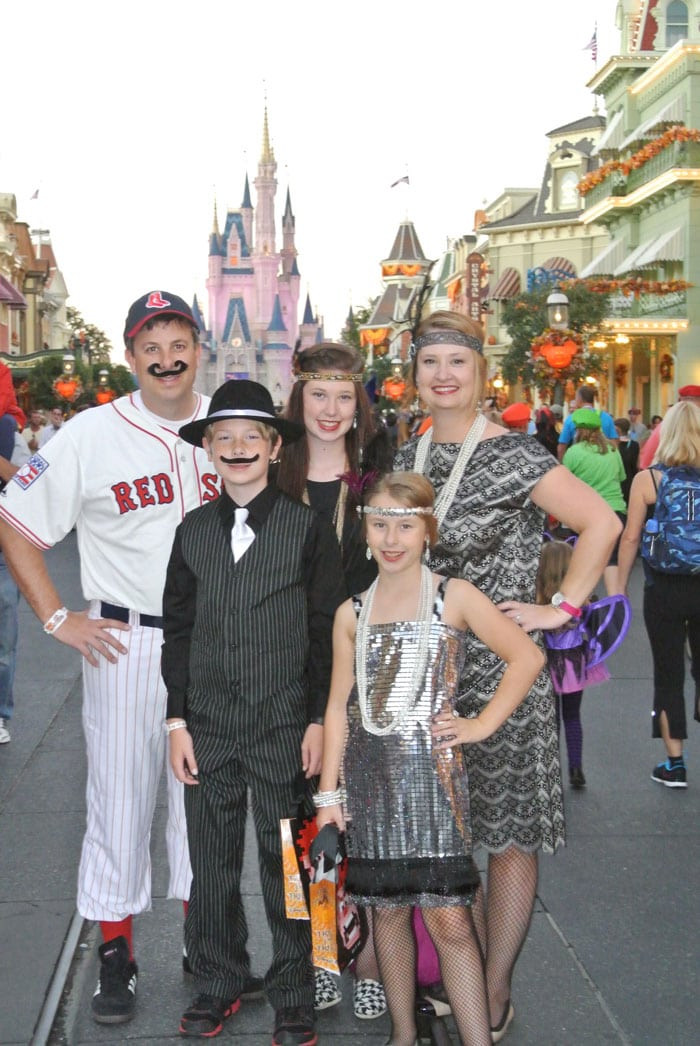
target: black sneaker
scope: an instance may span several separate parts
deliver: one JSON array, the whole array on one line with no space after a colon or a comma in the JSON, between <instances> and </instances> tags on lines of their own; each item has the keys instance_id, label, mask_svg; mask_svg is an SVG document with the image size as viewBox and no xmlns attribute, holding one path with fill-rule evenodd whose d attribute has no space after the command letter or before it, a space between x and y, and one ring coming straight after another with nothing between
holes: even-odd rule
<instances>
[{"instance_id":1,"label":"black sneaker","mask_svg":"<svg viewBox=\"0 0 700 1046\"><path fill-rule=\"evenodd\" d=\"M275 1025L272 1040L272 1046L315 1046L318 1040L315 1030L313 1006L285 1007L275 1011Z\"/></svg>"},{"instance_id":2,"label":"black sneaker","mask_svg":"<svg viewBox=\"0 0 700 1046\"><path fill-rule=\"evenodd\" d=\"M687 788L687 777L686 768L684 763L671 763L668 758L666 761L657 765L652 772L651 779L669 788Z\"/></svg>"},{"instance_id":3,"label":"black sneaker","mask_svg":"<svg viewBox=\"0 0 700 1046\"><path fill-rule=\"evenodd\" d=\"M180 1034L187 1037L215 1037L222 1031L224 1020L237 1012L240 1007L240 999L225 999L205 994L201 994L196 997L191 1005L181 1018L179 1029Z\"/></svg>"},{"instance_id":4,"label":"black sneaker","mask_svg":"<svg viewBox=\"0 0 700 1046\"><path fill-rule=\"evenodd\" d=\"M581 767L575 767L569 770L570 785L573 790L581 790L585 788L586 784L586 779Z\"/></svg>"},{"instance_id":5,"label":"black sneaker","mask_svg":"<svg viewBox=\"0 0 700 1046\"><path fill-rule=\"evenodd\" d=\"M131 1020L134 1014L138 967L129 957L129 948L125 937L121 936L103 944L99 949L101 965L97 987L93 997L91 1007L94 1020L104 1024L123 1023Z\"/></svg>"},{"instance_id":6,"label":"black sneaker","mask_svg":"<svg viewBox=\"0 0 700 1046\"><path fill-rule=\"evenodd\" d=\"M239 998L243 1001L255 1000L264 997L264 978L253 974L248 974ZM183 948L182 966L184 975L190 977L194 977L194 972L189 961L186 951Z\"/></svg>"}]
</instances>

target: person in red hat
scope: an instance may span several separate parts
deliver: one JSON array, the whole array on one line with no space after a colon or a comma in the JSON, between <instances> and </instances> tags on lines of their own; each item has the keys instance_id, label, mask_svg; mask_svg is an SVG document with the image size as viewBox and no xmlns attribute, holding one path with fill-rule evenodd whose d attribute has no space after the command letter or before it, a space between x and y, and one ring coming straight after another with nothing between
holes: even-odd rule
<instances>
[{"instance_id":1,"label":"person in red hat","mask_svg":"<svg viewBox=\"0 0 700 1046\"><path fill-rule=\"evenodd\" d=\"M530 425L531 417L531 407L526 403L521 402L509 405L502 413L502 422L506 425L509 430L527 433Z\"/></svg>"},{"instance_id":2,"label":"person in red hat","mask_svg":"<svg viewBox=\"0 0 700 1046\"><path fill-rule=\"evenodd\" d=\"M99 922L102 933L99 981L92 1002L92 1015L98 1023L120 1024L134 1017L138 969L134 959L132 920L151 908L151 863L149 845L157 792L164 768L166 692L161 677L162 595L172 537L186 512L218 496L219 480L203 449L184 444L178 430L183 423L206 415L208 401L193 389L200 352L197 323L190 307L177 295L154 289L130 306L124 328L125 357L139 387L129 395L76 415L13 476L3 496L0 517L3 553L21 590L52 640L71 646L83 655L83 716L88 754L87 825L79 868L77 906L81 917ZM170 874L167 896L188 901L191 881L182 785L169 773L166 839ZM72 610L65 607L47 570L42 553L70 533L77 527L83 595L88 606Z\"/></svg>"},{"instance_id":3,"label":"person in red hat","mask_svg":"<svg viewBox=\"0 0 700 1046\"><path fill-rule=\"evenodd\" d=\"M650 436L646 441L640 452L639 465L640 470L649 468L654 460L657 452L661 435L662 423L652 430ZM693 402L700 407L700 385L688 384L678 389L678 402L688 401Z\"/></svg>"}]
</instances>

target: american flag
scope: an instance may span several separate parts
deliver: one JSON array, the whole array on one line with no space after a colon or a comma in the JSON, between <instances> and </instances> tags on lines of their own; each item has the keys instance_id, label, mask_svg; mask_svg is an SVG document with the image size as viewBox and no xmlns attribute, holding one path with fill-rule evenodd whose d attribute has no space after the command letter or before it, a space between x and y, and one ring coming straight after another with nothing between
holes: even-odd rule
<instances>
[{"instance_id":1,"label":"american flag","mask_svg":"<svg viewBox=\"0 0 700 1046\"><path fill-rule=\"evenodd\" d=\"M584 51L590 49L592 53L592 58L594 62L597 62L598 51L597 42L597 24L594 30L594 32L588 44L584 47Z\"/></svg>"}]
</instances>

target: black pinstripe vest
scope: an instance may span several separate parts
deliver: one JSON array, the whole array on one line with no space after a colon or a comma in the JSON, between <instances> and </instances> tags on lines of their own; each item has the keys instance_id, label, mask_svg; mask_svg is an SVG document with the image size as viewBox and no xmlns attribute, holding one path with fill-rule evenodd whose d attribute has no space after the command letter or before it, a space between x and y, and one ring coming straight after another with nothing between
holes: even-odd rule
<instances>
[{"instance_id":1,"label":"black pinstripe vest","mask_svg":"<svg viewBox=\"0 0 700 1046\"><path fill-rule=\"evenodd\" d=\"M182 552L187 564L197 578L196 616L191 642L187 716L201 768L210 770L230 755L232 739L242 740L252 730L286 727L298 731L300 741L307 722L306 664L309 650L306 591L302 573L302 549L314 516L310 509L281 493L255 540L236 564L233 558L229 535L222 524L216 501L187 514L181 529Z\"/></svg>"}]
</instances>

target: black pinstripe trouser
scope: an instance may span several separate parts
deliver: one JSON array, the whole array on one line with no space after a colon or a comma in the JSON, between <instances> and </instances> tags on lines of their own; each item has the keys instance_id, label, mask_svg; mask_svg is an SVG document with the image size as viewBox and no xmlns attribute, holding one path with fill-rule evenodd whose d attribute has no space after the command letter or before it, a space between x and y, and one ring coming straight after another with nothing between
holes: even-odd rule
<instances>
[{"instance_id":1,"label":"black pinstripe trouser","mask_svg":"<svg viewBox=\"0 0 700 1046\"><path fill-rule=\"evenodd\" d=\"M246 947L248 931L240 890L247 808L247 791L250 787L252 810L258 845L261 887L272 938L273 959L264 981L269 1002L275 1008L313 1004L314 992L309 922L287 919L285 913L279 819L294 813L301 762L300 750L302 734L297 727L286 726L257 732L263 736L240 738L231 744L232 758L211 772L200 771L198 786L185 787L185 803L193 882L185 928L186 949L200 991L229 999L238 996L251 966Z\"/></svg>"}]
</instances>

